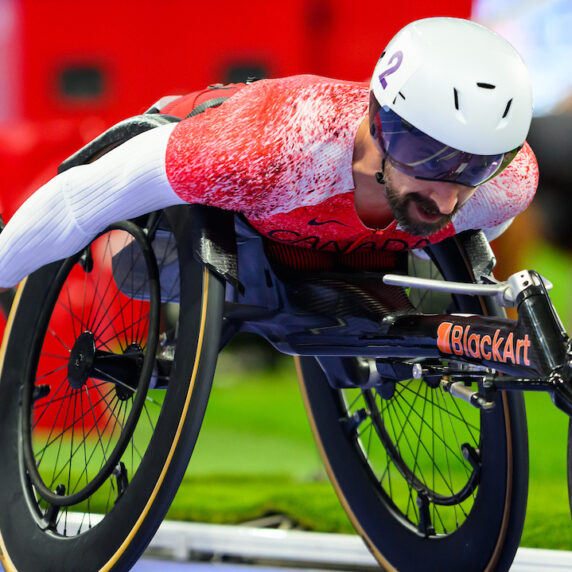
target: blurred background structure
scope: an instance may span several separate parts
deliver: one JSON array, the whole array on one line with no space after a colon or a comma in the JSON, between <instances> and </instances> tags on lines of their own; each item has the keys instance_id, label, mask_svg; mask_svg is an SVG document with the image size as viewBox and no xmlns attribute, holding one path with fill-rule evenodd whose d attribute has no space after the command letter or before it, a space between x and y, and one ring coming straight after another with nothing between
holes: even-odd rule
<instances>
[{"instance_id":1,"label":"blurred background structure","mask_svg":"<svg viewBox=\"0 0 572 572\"><path fill-rule=\"evenodd\" d=\"M533 83L535 112L528 139L537 157L540 173L539 189L531 209L523 218L514 225L512 236L505 237L503 252L522 253L517 258L518 262L524 262L530 250L538 240L544 239L567 252L572 252L572 230L570 223L572 212L568 193L572 176L572 74L572 3L568 0L474 0L473 18L493 29L510 41L521 54L530 71Z\"/></svg>"},{"instance_id":2,"label":"blurred background structure","mask_svg":"<svg viewBox=\"0 0 572 572\"><path fill-rule=\"evenodd\" d=\"M279 4L256 0L221 0L214 6L204 2L173 0L95 0L91 2L77 2L73 0L0 0L0 212L7 221L25 197L54 174L57 164L76 149L114 123L126 117L143 112L164 95L181 94L216 83L308 73L354 80L367 80L384 45L393 34L411 19L439 14L469 17L471 8L468 0L413 1L404 6L370 0L292 0Z\"/></svg>"}]
</instances>

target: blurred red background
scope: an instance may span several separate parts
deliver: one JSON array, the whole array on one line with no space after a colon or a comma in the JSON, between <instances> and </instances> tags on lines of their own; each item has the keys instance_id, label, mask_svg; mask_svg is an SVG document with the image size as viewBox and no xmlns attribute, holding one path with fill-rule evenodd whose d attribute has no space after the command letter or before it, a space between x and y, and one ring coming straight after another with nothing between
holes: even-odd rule
<instances>
[{"instance_id":1,"label":"blurred red background","mask_svg":"<svg viewBox=\"0 0 572 572\"><path fill-rule=\"evenodd\" d=\"M350 80L367 80L385 44L396 31L411 20L438 15L470 17L471 2L464 0L444 0L400 2L329 0L291 0L282 4L258 0L219 0L216 4L175 0L101 0L90 2L71 0L1 0L0 32L0 212L6 222L26 196L54 175L59 162L112 124L128 116L142 113L156 100L167 94L181 94L218 82L241 81L249 76L276 77L300 73L310 73Z\"/></svg>"}]
</instances>

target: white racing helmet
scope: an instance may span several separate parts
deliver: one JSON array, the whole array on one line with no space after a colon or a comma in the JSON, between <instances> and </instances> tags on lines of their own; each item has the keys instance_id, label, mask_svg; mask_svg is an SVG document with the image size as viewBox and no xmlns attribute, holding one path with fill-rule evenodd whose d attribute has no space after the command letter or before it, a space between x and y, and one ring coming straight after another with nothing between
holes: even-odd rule
<instances>
[{"instance_id":1,"label":"white racing helmet","mask_svg":"<svg viewBox=\"0 0 572 572\"><path fill-rule=\"evenodd\" d=\"M405 173L421 179L450 181L473 187L495 176L512 160L524 142L532 117L532 90L529 74L519 54L506 40L483 26L468 20L438 17L420 20L409 24L394 36L378 61L371 82L370 115L370 131L386 160Z\"/></svg>"}]
</instances>

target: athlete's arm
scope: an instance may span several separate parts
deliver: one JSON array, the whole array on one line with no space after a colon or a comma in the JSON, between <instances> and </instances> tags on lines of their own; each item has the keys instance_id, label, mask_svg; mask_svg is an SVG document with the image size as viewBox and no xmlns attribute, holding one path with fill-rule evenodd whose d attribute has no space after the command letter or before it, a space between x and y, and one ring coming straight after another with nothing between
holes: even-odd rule
<instances>
[{"instance_id":1,"label":"athlete's arm","mask_svg":"<svg viewBox=\"0 0 572 572\"><path fill-rule=\"evenodd\" d=\"M46 264L73 254L87 244L96 235L112 223L176 204L185 204L172 189L166 176L165 163L166 146L174 125L167 125L150 130L128 141L91 164L73 168L55 177L30 197L13 216L0 236L0 287L11 287L31 272Z\"/></svg>"}]
</instances>

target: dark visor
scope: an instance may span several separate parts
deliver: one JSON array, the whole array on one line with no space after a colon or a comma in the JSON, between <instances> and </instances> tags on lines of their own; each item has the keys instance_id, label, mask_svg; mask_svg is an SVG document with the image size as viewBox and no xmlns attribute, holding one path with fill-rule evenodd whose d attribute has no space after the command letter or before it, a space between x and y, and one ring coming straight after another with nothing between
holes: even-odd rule
<instances>
[{"instance_id":1,"label":"dark visor","mask_svg":"<svg viewBox=\"0 0 572 572\"><path fill-rule=\"evenodd\" d=\"M380 148L384 150L387 160L396 168L407 175L420 179L453 182L471 187L477 186L490 179L504 169L516 155L520 147L509 152L495 155L480 155L464 152L448 146L431 137L413 126L386 106L377 108L373 120L375 128L373 134Z\"/></svg>"}]
</instances>

